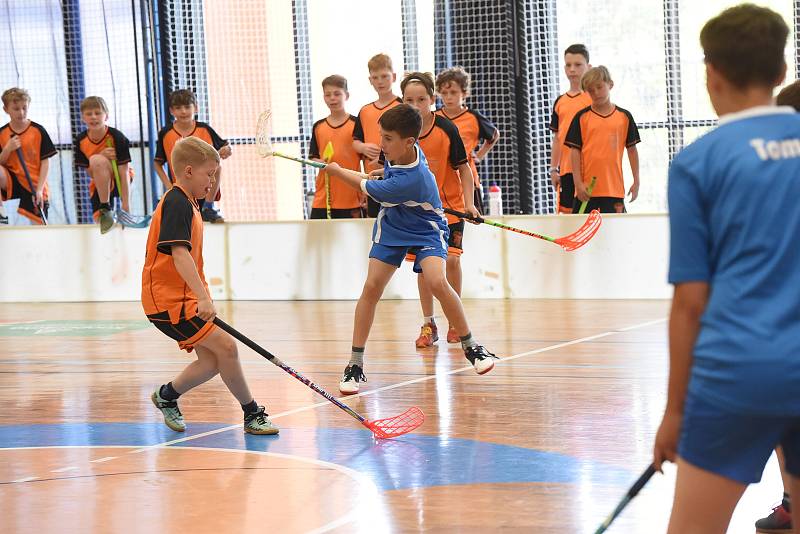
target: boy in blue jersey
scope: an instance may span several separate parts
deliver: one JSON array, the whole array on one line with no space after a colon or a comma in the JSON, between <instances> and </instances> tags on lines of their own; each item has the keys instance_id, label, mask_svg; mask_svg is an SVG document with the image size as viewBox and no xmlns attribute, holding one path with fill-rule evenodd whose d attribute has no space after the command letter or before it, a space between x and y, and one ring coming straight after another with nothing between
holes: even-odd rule
<instances>
[{"instance_id":1,"label":"boy in blue jersey","mask_svg":"<svg viewBox=\"0 0 800 534\"><path fill-rule=\"evenodd\" d=\"M433 295L440 301L444 313L459 335L465 355L479 375L489 372L494 366L494 356L472 338L460 299L447 281L445 273L449 230L444 215L436 181L417 142L422 123L419 111L407 104L400 104L385 112L380 118L381 147L386 160L383 171L373 171L372 177L378 178L383 173L383 180L365 180L361 174L341 168L335 162L325 166L329 175L338 177L352 187L358 188L382 205L374 224L368 274L355 314L351 359L345 370L339 389L344 394L358 393L359 382L366 381L363 371L364 349L374 317L376 305L389 281L409 251L416 253L413 271L425 274L424 279Z\"/></svg>"},{"instance_id":2,"label":"boy in blue jersey","mask_svg":"<svg viewBox=\"0 0 800 534\"><path fill-rule=\"evenodd\" d=\"M784 50L789 29L777 12L747 3L726 10L705 25L699 38L705 54L708 94L720 120L719 127L679 153L670 167L668 192L671 234L670 281L675 287L670 320L670 367L667 406L654 445L654 466L660 469L664 460L678 461L675 497L668 533L725 533L735 506L749 483L757 482L774 447L782 445L792 493L800 492L800 262L795 236L800 232L800 211L796 206L800 193L800 119L793 108L772 106L772 92L785 76ZM800 509L792 509L795 526L800 518Z\"/></svg>"}]
</instances>

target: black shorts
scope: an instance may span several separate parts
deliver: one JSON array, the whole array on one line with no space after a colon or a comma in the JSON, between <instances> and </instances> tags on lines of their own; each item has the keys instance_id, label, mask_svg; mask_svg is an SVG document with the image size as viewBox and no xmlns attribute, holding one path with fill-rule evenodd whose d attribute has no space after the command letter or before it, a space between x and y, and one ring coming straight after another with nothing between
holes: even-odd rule
<instances>
[{"instance_id":1,"label":"black shorts","mask_svg":"<svg viewBox=\"0 0 800 534\"><path fill-rule=\"evenodd\" d=\"M563 212L570 213L573 208L573 204L575 199L575 194L573 174L572 173L568 173L560 176L560 186L559 203L560 207L565 209L560 209L559 212Z\"/></svg>"},{"instance_id":2,"label":"black shorts","mask_svg":"<svg viewBox=\"0 0 800 534\"><path fill-rule=\"evenodd\" d=\"M463 253L462 239L465 226L465 221L461 220L448 226L449 230L448 247L448 256L453 254L459 256Z\"/></svg>"},{"instance_id":3,"label":"black shorts","mask_svg":"<svg viewBox=\"0 0 800 534\"><path fill-rule=\"evenodd\" d=\"M42 224L43 222L39 215L39 210L34 204L33 194L23 187L17 176L6 168L4 168L9 178L7 190L2 195L2 200L8 200L19 199L19 203L18 212L35 223ZM45 200L44 205L44 214L46 218L49 211L49 201Z\"/></svg>"},{"instance_id":4,"label":"black shorts","mask_svg":"<svg viewBox=\"0 0 800 534\"><path fill-rule=\"evenodd\" d=\"M196 316L187 320L182 313L178 323L172 324L167 311L147 316L151 323L163 333L172 339L178 342L180 348L189 352L193 351L194 346L206 337L215 327L214 322L207 322Z\"/></svg>"},{"instance_id":5,"label":"black shorts","mask_svg":"<svg viewBox=\"0 0 800 534\"><path fill-rule=\"evenodd\" d=\"M592 197L588 202L587 206L583 213L587 214L596 209L602 213L627 213L625 207L624 198L610 197ZM578 214L582 203L579 199L575 198L573 205L573 213Z\"/></svg>"},{"instance_id":6,"label":"black shorts","mask_svg":"<svg viewBox=\"0 0 800 534\"><path fill-rule=\"evenodd\" d=\"M331 209L331 219L364 218L363 210L360 206L355 208L347 209ZM327 219L327 213L326 208L312 208L309 219Z\"/></svg>"},{"instance_id":7,"label":"black shorts","mask_svg":"<svg viewBox=\"0 0 800 534\"><path fill-rule=\"evenodd\" d=\"M476 186L474 189L474 206L482 216L484 214L483 203L482 193L482 189Z\"/></svg>"}]
</instances>

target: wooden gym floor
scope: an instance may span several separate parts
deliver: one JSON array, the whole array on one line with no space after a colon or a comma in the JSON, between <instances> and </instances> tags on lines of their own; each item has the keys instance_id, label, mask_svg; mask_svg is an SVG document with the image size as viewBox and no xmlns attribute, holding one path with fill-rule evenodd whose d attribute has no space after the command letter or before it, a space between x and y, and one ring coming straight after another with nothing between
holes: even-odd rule
<instances>
[{"instance_id":1,"label":"wooden gym floor","mask_svg":"<svg viewBox=\"0 0 800 534\"><path fill-rule=\"evenodd\" d=\"M650 460L652 443L665 400L667 364L666 325L668 301L515 301L487 300L464 302L475 336L502 359L488 375L476 376L458 346L440 341L435 349L414 349L420 315L416 301L382 301L364 360L368 381L348 404L370 419L398 414L415 404L428 416L420 430L395 440L375 441L368 430L297 381L243 346L239 349L252 391L281 429L279 436L245 436L241 430L241 410L218 377L180 399L189 429L184 435L166 429L148 397L156 386L176 375L192 358L145 321L138 303L0 305L0 531L11 533L114 533L189 532L193 533L396 532L529 532L592 533ZM334 395L349 353L354 302L218 302L219 315ZM657 475L610 529L610 533L657 533L666 530L675 472L670 468L665 476ZM773 458L760 484L750 488L736 512L730 533L754 532L753 522L781 497L780 478Z\"/></svg>"}]
</instances>

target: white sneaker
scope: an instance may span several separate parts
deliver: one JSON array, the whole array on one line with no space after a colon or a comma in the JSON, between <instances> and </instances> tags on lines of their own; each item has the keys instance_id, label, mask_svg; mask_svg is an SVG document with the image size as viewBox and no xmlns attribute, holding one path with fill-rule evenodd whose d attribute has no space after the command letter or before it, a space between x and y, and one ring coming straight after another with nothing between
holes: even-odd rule
<instances>
[{"instance_id":1,"label":"white sneaker","mask_svg":"<svg viewBox=\"0 0 800 534\"><path fill-rule=\"evenodd\" d=\"M152 403L163 413L164 421L167 426L174 431L179 432L184 432L186 428L184 419L176 401L167 401L161 397L159 389L156 389L151 396Z\"/></svg>"},{"instance_id":2,"label":"white sneaker","mask_svg":"<svg viewBox=\"0 0 800 534\"><path fill-rule=\"evenodd\" d=\"M344 372L342 379L339 385L339 389L342 394L348 395L358 393L359 389L359 382L361 381L366 382L367 380L361 367L357 365L348 365Z\"/></svg>"},{"instance_id":3,"label":"white sneaker","mask_svg":"<svg viewBox=\"0 0 800 534\"><path fill-rule=\"evenodd\" d=\"M481 375L487 373L493 369L494 365L494 360L498 358L493 354L489 352L482 345L473 345L465 349L465 356L475 369L477 374Z\"/></svg>"}]
</instances>

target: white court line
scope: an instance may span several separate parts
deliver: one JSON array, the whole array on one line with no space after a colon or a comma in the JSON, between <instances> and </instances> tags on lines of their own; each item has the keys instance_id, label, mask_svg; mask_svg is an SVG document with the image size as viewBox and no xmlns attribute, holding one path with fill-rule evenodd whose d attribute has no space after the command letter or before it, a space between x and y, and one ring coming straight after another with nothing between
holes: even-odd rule
<instances>
[{"instance_id":1,"label":"white court line","mask_svg":"<svg viewBox=\"0 0 800 534\"><path fill-rule=\"evenodd\" d=\"M665 322L668 318L661 318L585 337L540 348L514 355L498 359L499 362L508 361L528 356L558 349L649 326ZM473 366L466 366L441 373L433 374L367 391L353 395L338 397L337 400L343 401L354 398L363 397L409 385L435 379L440 376L457 374L468 370L473 371ZM131 454L143 452L152 449L166 447L174 444L186 442L235 429L240 429L243 425L237 424L206 432L153 445L130 451ZM276 419L297 413L311 410L332 404L326 400L318 403L271 415L269 419Z\"/></svg>"},{"instance_id":2,"label":"white court line","mask_svg":"<svg viewBox=\"0 0 800 534\"><path fill-rule=\"evenodd\" d=\"M22 483L36 480L40 477L33 476L28 477L24 478L23 478L12 481L12 483Z\"/></svg>"},{"instance_id":3,"label":"white court line","mask_svg":"<svg viewBox=\"0 0 800 534\"><path fill-rule=\"evenodd\" d=\"M101 463L109 461L117 458L119 457L113 456L108 456L110 457L105 457L89 461L91 462L89 463Z\"/></svg>"},{"instance_id":4,"label":"white court line","mask_svg":"<svg viewBox=\"0 0 800 534\"><path fill-rule=\"evenodd\" d=\"M52 470L50 471L53 473L60 473L70 471L78 470L78 466L68 466L66 467L60 468Z\"/></svg>"}]
</instances>

